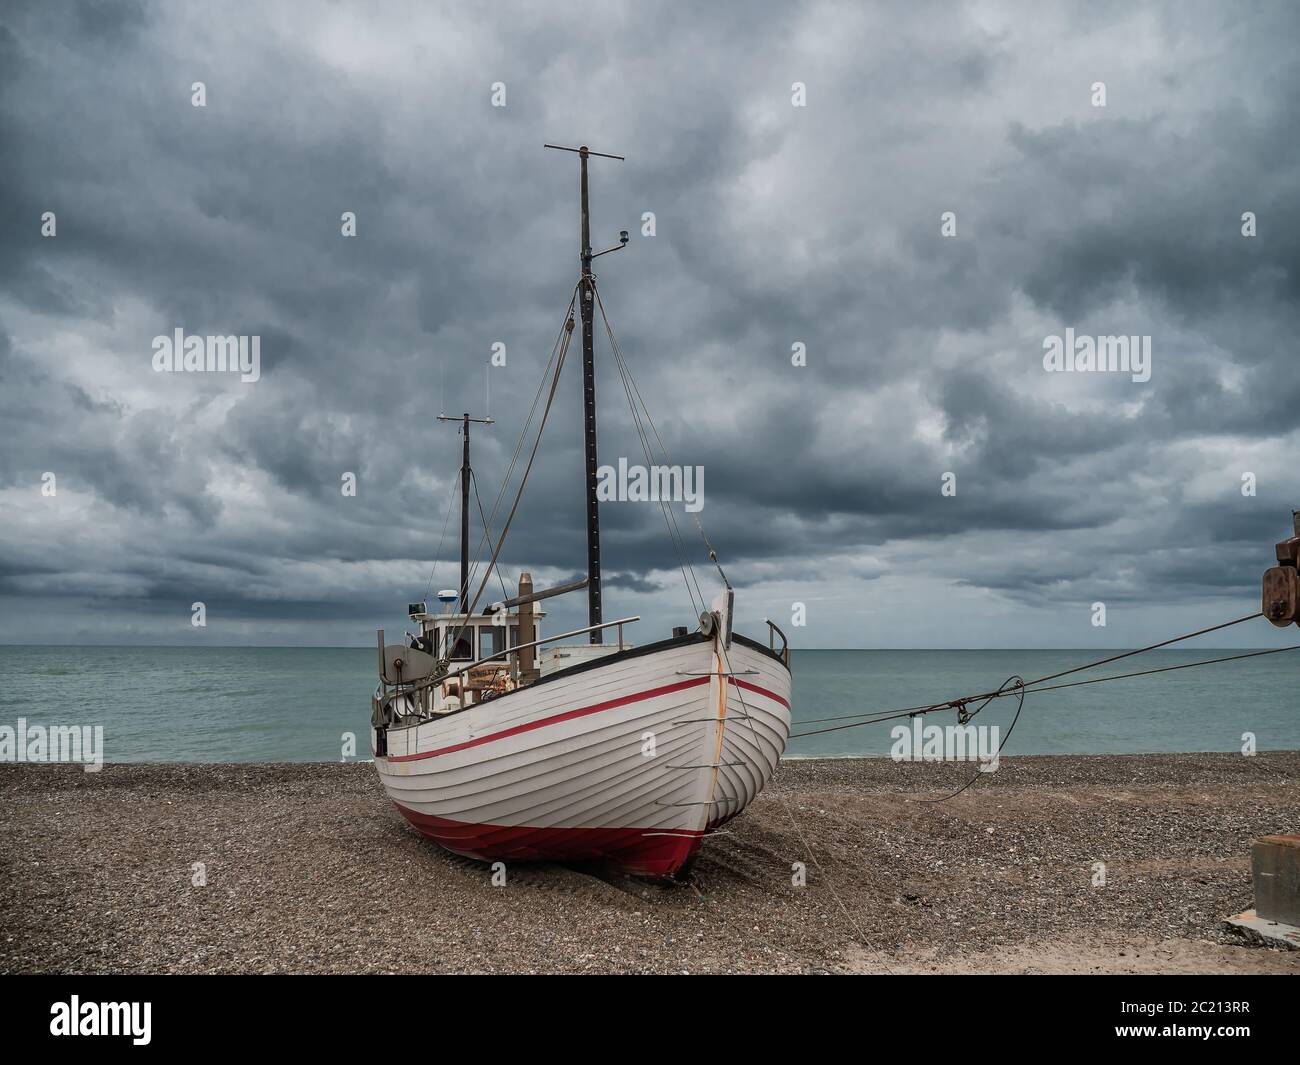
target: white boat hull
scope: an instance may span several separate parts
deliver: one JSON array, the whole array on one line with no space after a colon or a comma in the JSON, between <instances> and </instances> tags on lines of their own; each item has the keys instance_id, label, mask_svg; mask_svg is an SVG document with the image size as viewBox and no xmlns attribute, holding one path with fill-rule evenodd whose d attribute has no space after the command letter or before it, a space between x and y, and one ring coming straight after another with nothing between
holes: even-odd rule
<instances>
[{"instance_id":1,"label":"white boat hull","mask_svg":"<svg viewBox=\"0 0 1300 1065\"><path fill-rule=\"evenodd\" d=\"M674 875L697 852L706 834L743 810L769 780L784 749L790 725L790 672L780 658L738 636L724 653L715 639L693 635L626 652L549 676L531 686L445 716L371 733L375 762L387 794L413 826L454 852L485 860L600 860L641 875Z\"/></svg>"}]
</instances>

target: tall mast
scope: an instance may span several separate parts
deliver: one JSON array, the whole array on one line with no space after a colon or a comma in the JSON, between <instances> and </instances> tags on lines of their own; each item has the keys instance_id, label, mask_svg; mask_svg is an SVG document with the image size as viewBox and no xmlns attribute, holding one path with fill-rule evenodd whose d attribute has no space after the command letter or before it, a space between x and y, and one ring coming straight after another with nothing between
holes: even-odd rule
<instances>
[{"instance_id":1,"label":"tall mast","mask_svg":"<svg viewBox=\"0 0 1300 1065\"><path fill-rule=\"evenodd\" d=\"M461 508L460 583L459 587L460 601L460 613L469 614L469 503L470 481L472 474L470 463L470 423L493 424L493 420L489 418L479 419L471 417L466 411L460 418L439 415L438 421L462 421L463 446L462 451L462 465L460 474Z\"/></svg>"},{"instance_id":2,"label":"tall mast","mask_svg":"<svg viewBox=\"0 0 1300 1065\"><path fill-rule=\"evenodd\" d=\"M588 179L588 157L593 156L620 160L624 157L592 152L585 145L575 149L548 144L544 147L577 152L580 160L581 244L581 275L579 285L579 298L582 323L585 467L586 485L587 573L588 577L589 625L596 626L602 622L602 592L598 503L596 493L598 471L594 363L594 295L591 265L594 258L625 246L628 241L627 231L621 232L621 244L604 252L593 254L590 239ZM603 638L600 630L592 628L588 636L592 644L600 644Z\"/></svg>"},{"instance_id":3,"label":"tall mast","mask_svg":"<svg viewBox=\"0 0 1300 1065\"><path fill-rule=\"evenodd\" d=\"M593 257L590 241L588 183L588 148L584 146L579 149L581 177L581 251L582 273L580 285L580 301L582 324L583 362L584 434L587 496L586 505L588 593L589 603L589 625L596 626L602 622L602 593L598 504L596 496L597 474L597 449L593 334L594 302L591 267ZM602 631L594 628L589 633L591 644L602 643Z\"/></svg>"}]
</instances>

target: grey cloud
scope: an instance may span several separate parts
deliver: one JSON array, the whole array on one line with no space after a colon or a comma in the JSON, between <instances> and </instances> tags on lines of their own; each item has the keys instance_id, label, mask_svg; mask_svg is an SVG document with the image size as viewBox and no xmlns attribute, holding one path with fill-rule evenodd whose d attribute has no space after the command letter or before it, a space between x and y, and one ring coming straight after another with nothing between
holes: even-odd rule
<instances>
[{"instance_id":1,"label":"grey cloud","mask_svg":"<svg viewBox=\"0 0 1300 1065\"><path fill-rule=\"evenodd\" d=\"M196 597L248 624L240 639L274 640L315 619L328 638L354 643L424 589L455 475L457 434L437 413L482 410L489 345L507 344L508 366L492 371L493 428L474 434L479 487L490 510L576 275L576 165L540 143L583 140L630 158L593 167L593 241L633 230L631 249L598 261L601 288L627 357L676 461L705 465L708 534L755 614L842 594L909 609L937 581L984 594L970 627L1014 641L1027 629L1003 620L1010 603L1029 627L1093 600L1214 606L1248 598L1300 492L1282 460L1262 467L1259 497L1242 498L1238 478L1266 448L1287 455L1300 434L1300 381L1294 371L1298 275L1295 13L1282 5L1234 13L1169 3L1139 25L1128 7L957 10L941 21L909 5L681 9L626 3L592 26L580 7L510 13L442 7L181 10L165 4L8 5L0 24L0 206L0 414L0 593L19 605L0 639L45 639L78 630L78 575L94 575L95 617L136 639L181 639L170 621ZM503 561L560 579L583 567L580 410L574 357ZM610 595L661 628L683 614L678 563L657 508L615 503L602 508ZM1040 339L1062 328L1154 335L1153 382L1045 380ZM150 340L175 328L263 337L263 379L254 385L151 372ZM612 363L601 350L601 458L641 459ZM814 616L805 640L836 645L860 629L850 607L841 629ZM688 517L686 546L702 578L714 576ZM1108 109L1086 106L1092 78L1110 80ZM939 213L957 210L959 237L938 237ZM791 81L809 83L809 108L789 107ZM1239 237L1241 211L1258 213L1260 237ZM487 105L489 83L508 83L505 111ZM41 211L58 212L58 238L39 237ZM59 473L59 500L38 493L45 470ZM193 80L208 83L209 108L189 106ZM358 212L358 238L339 236L342 211ZM1178 56L1216 53L1219 61L1186 69ZM809 366L789 365L793 341L807 343ZM358 497L340 496L342 472L358 474ZM638 236L644 211L656 213L658 236ZM958 496L939 495L944 471L958 474ZM439 572L455 569L448 540Z\"/></svg>"}]
</instances>

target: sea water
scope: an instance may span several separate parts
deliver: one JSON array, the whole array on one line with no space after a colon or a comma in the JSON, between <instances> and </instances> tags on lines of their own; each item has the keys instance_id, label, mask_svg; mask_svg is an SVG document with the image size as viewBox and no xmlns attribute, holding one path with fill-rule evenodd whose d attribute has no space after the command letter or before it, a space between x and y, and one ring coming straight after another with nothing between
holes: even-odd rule
<instances>
[{"instance_id":1,"label":"sea water","mask_svg":"<svg viewBox=\"0 0 1300 1065\"><path fill-rule=\"evenodd\" d=\"M337 761L368 757L370 698L376 684L376 653L372 648L237 648L0 646L0 726L102 726L104 761ZM1021 716L1005 746L1004 754L1220 751L1240 751L1249 741L1259 750L1300 748L1300 659L1299 650L1242 661L1027 696ZM1106 655L1094 650L803 650L792 653L794 733L847 724L821 719L914 706L996 688L1013 673L1028 679L1055 673ZM791 739L787 757L882 755L890 753L892 722ZM1156 651L1059 682L1243 653L1243 651ZM1005 738L1016 700L1003 698L986 708L974 723L998 725ZM952 723L952 713L931 715L926 721Z\"/></svg>"}]
</instances>

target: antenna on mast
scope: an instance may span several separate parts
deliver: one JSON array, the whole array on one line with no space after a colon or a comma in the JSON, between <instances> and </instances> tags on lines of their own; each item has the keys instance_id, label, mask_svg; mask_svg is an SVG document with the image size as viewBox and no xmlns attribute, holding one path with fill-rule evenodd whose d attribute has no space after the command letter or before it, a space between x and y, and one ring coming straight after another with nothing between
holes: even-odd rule
<instances>
[{"instance_id":1,"label":"antenna on mast","mask_svg":"<svg viewBox=\"0 0 1300 1065\"><path fill-rule=\"evenodd\" d=\"M469 610L469 564L468 560L469 546L469 493L472 471L470 465L470 423L490 425L495 423L491 418L474 418L467 412L458 418L439 414L437 421L458 422L462 423L463 445L463 458L460 476L461 498L461 547L459 595L460 601L460 613L468 615Z\"/></svg>"},{"instance_id":2,"label":"antenna on mast","mask_svg":"<svg viewBox=\"0 0 1300 1065\"><path fill-rule=\"evenodd\" d=\"M602 643L601 629L593 627L602 624L602 593L597 488L596 413L594 385L593 294L591 264L594 258L626 247L629 239L627 230L620 231L620 243L599 253L592 253L590 238L588 182L588 157L596 157L622 161L625 157L592 151L585 145L576 148L545 143L545 148L576 153L580 159L581 248L580 307L582 317L586 496L587 556L590 639L591 644Z\"/></svg>"}]
</instances>

